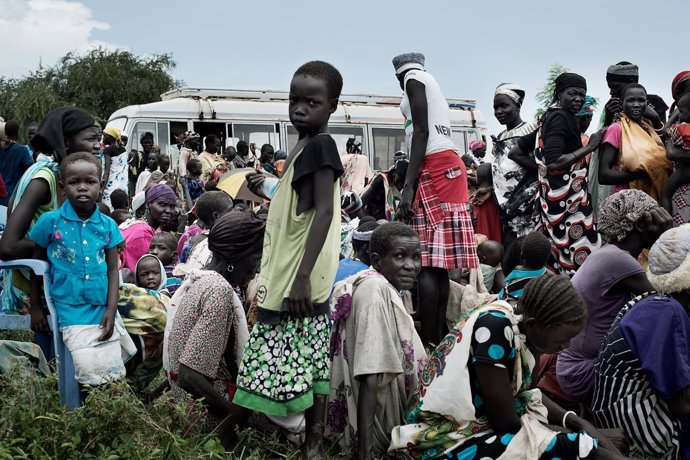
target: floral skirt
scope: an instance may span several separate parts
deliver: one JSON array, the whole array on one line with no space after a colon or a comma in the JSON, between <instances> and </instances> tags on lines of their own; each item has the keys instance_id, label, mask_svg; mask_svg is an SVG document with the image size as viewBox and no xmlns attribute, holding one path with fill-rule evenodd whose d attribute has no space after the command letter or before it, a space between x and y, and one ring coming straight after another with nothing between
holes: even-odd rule
<instances>
[{"instance_id":1,"label":"floral skirt","mask_svg":"<svg viewBox=\"0 0 690 460\"><path fill-rule=\"evenodd\" d=\"M304 411L313 405L313 394L329 395L329 338L330 332L327 314L301 320L285 319L278 324L273 325L257 323L253 329L244 351L237 380L237 390L233 402L241 406L270 415L281 416Z\"/></svg>"}]
</instances>

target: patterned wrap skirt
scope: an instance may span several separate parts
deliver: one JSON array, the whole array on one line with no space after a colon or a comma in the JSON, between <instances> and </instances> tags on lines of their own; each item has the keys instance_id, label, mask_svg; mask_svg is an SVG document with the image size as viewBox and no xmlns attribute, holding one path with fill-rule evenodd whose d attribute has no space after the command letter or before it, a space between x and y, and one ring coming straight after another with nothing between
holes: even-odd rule
<instances>
[{"instance_id":1,"label":"patterned wrap skirt","mask_svg":"<svg viewBox=\"0 0 690 460\"><path fill-rule=\"evenodd\" d=\"M329 385L330 372L329 347L330 334L329 321L326 314L297 320L287 317L277 324L266 324L259 322L253 328L244 350L237 380L237 389L233 402L238 405L273 416L283 416L304 411L313 405L314 394L328 395L330 390Z\"/></svg>"}]
</instances>

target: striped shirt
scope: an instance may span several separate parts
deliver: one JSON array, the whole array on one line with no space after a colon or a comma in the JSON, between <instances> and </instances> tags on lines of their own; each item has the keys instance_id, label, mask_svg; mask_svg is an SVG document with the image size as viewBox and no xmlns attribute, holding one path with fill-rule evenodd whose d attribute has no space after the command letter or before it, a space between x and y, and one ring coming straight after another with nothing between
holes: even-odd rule
<instances>
[{"instance_id":1,"label":"striped shirt","mask_svg":"<svg viewBox=\"0 0 690 460\"><path fill-rule=\"evenodd\" d=\"M664 399L670 399L669 395L663 395L659 388L654 388L651 383L660 381L656 367L662 372L666 372L668 380L675 380L674 369L669 369L662 364L642 363L625 338L630 333L625 325L620 325L624 317L633 307L639 304L641 310L650 309L665 327L672 322L674 316L669 305L675 301L653 293L647 293L633 299L621 310L606 337L595 368L596 375L592 408L597 426L608 428L622 428L630 439L646 454L674 460L679 454L680 421L670 410ZM643 346L645 360L664 362L664 357L659 355L673 352L662 345L671 343L674 339L660 338L660 348L644 346L649 344L633 342L638 346ZM661 335L654 325L646 324L647 335ZM673 336L671 329L666 330L666 336ZM663 316L670 316L670 321L664 321ZM654 349L659 350L655 353L648 352Z\"/></svg>"}]
</instances>

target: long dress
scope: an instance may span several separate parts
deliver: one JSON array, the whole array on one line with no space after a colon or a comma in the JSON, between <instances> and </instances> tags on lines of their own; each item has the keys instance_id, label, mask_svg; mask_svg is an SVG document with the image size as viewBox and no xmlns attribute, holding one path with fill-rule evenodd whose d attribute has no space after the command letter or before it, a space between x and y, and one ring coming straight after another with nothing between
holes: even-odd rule
<instances>
[{"instance_id":1,"label":"long dress","mask_svg":"<svg viewBox=\"0 0 690 460\"><path fill-rule=\"evenodd\" d=\"M516 237L525 235L534 230L539 221L538 211L534 208L537 191L537 184L536 175L527 171L508 157L508 153L518 142L520 138L534 133L538 128L537 122L524 122L512 129L503 131L493 139L493 147L492 154L494 158L492 165L492 173L494 192L499 209L504 235L510 233L507 242L513 241Z\"/></svg>"},{"instance_id":2,"label":"long dress","mask_svg":"<svg viewBox=\"0 0 690 460\"><path fill-rule=\"evenodd\" d=\"M128 170L128 156L125 149L122 147L111 147L115 149L123 150L119 155L111 155L111 159L109 177L108 181L104 189L102 200L111 210L113 209L110 200L110 196L114 190L120 189L128 193L128 183L129 179Z\"/></svg>"},{"instance_id":3,"label":"long dress","mask_svg":"<svg viewBox=\"0 0 690 460\"><path fill-rule=\"evenodd\" d=\"M540 146L535 153L538 170L539 191L538 204L540 208L543 232L551 241L553 259L551 263L553 270L571 277L588 257L592 250L601 246L601 239L596 229L595 217L588 190L587 163L584 157L564 171L547 171L547 164L554 160L560 155L572 152L582 147L580 135L574 116L559 108L549 109L542 131ZM561 152L551 152L551 142L558 143Z\"/></svg>"}]
</instances>

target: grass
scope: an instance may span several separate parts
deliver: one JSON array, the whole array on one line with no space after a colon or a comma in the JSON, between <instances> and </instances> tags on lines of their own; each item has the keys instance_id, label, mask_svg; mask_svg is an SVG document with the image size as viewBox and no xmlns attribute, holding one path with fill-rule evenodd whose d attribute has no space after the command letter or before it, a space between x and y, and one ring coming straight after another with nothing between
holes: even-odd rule
<instances>
[{"instance_id":1,"label":"grass","mask_svg":"<svg viewBox=\"0 0 690 460\"><path fill-rule=\"evenodd\" d=\"M81 408L69 412L60 405L56 376L42 377L17 367L12 372L0 375L0 460L21 459L102 459L107 460L130 459L222 459L253 460L274 459L295 460L300 457L298 448L279 436L250 428L241 431L239 443L232 452L225 452L215 435L203 432L201 428L204 412L199 403L176 403L166 394L148 405L139 400L123 381L92 390ZM13 340L32 340L32 332L0 331L0 339ZM329 445L329 459L342 460L348 458L336 445ZM633 450L630 457L648 460L657 460ZM153 382L151 387L156 387L162 378Z\"/></svg>"},{"instance_id":2,"label":"grass","mask_svg":"<svg viewBox=\"0 0 690 460\"><path fill-rule=\"evenodd\" d=\"M102 459L106 460L129 459L229 459L248 460L279 459L292 460L299 458L299 449L279 436L248 428L240 431L240 441L232 452L225 452L216 436L202 431L202 424L205 412L199 403L185 402L176 404L167 393L148 405L136 397L125 382L117 382L91 391L82 407L74 411L68 411L60 405L56 376L43 377L16 367L12 372L0 375L0 459ZM31 341L34 335L27 331L0 331L0 340ZM337 446L330 445L329 458L344 459ZM151 389L162 381L162 377L152 383Z\"/></svg>"}]
</instances>

